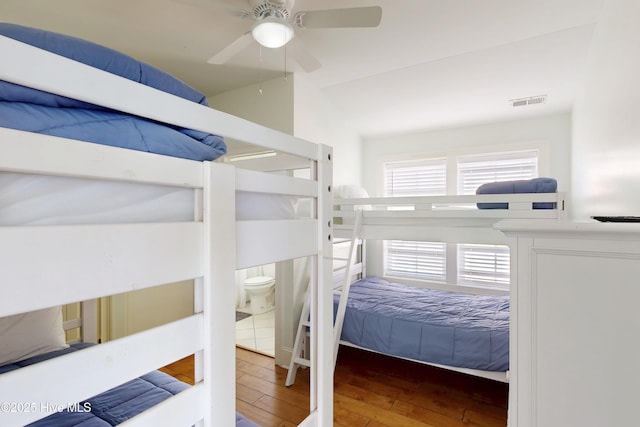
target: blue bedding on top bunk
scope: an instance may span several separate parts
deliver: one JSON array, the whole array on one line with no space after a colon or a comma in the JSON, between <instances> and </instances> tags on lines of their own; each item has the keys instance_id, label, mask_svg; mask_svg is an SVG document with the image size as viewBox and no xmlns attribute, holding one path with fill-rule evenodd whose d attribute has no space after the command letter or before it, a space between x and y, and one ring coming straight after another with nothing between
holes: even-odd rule
<instances>
[{"instance_id":1,"label":"blue bedding on top bunk","mask_svg":"<svg viewBox=\"0 0 640 427\"><path fill-rule=\"evenodd\" d=\"M69 411L56 412L45 418L30 424L29 427L108 427L117 425L170 397L188 388L188 384L180 381L171 376L159 371L151 372L84 401ZM0 366L0 374L85 348L92 344L75 344L66 349L49 353L9 365ZM250 421L237 412L236 417L236 427L258 427L258 425Z\"/></svg>"},{"instance_id":2,"label":"blue bedding on top bunk","mask_svg":"<svg viewBox=\"0 0 640 427\"><path fill-rule=\"evenodd\" d=\"M481 296L421 288L393 283L371 276L351 284L341 339L356 345L383 353L426 362L458 367L492 371L506 371L509 367L509 296ZM336 308L339 296L333 301Z\"/></svg>"},{"instance_id":3,"label":"blue bedding on top bunk","mask_svg":"<svg viewBox=\"0 0 640 427\"><path fill-rule=\"evenodd\" d=\"M194 160L213 160L227 152L221 138L195 131L191 132L183 131L134 116L114 112L91 109L63 108L54 108L33 104L17 102L0 102L0 127L4 127L112 146Z\"/></svg>"},{"instance_id":4,"label":"blue bedding on top bunk","mask_svg":"<svg viewBox=\"0 0 640 427\"><path fill-rule=\"evenodd\" d=\"M476 194L511 194L534 193L555 193L557 190L557 181L553 178L540 177L527 180L517 180L486 183L480 186L476 190ZM477 203L478 209L509 209L509 203ZM532 209L556 209L556 203L543 203L533 203Z\"/></svg>"},{"instance_id":5,"label":"blue bedding on top bunk","mask_svg":"<svg viewBox=\"0 0 640 427\"><path fill-rule=\"evenodd\" d=\"M213 160L226 153L226 146L220 136L163 124L111 110L107 108L0 80L0 126L92 142L196 160ZM204 95L167 73L114 50L74 37L7 23L0 23L0 34L140 83L206 106L207 102Z\"/></svg>"}]
</instances>

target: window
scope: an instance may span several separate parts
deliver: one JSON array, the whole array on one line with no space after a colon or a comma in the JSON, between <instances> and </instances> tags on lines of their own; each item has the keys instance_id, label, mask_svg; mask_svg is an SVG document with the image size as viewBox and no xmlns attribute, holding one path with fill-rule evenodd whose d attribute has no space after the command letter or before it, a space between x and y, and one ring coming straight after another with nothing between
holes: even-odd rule
<instances>
[{"instance_id":1,"label":"window","mask_svg":"<svg viewBox=\"0 0 640 427\"><path fill-rule=\"evenodd\" d=\"M393 240L385 243L385 254L384 275L424 280L446 281L446 245L441 242L426 242ZM430 196L446 194L446 158L431 158L418 161L410 161L385 163L385 196Z\"/></svg>"},{"instance_id":2,"label":"window","mask_svg":"<svg viewBox=\"0 0 640 427\"><path fill-rule=\"evenodd\" d=\"M386 252L385 275L423 280L428 280L445 281L446 277L446 248L444 243L440 242L432 242L410 241L393 240L386 242Z\"/></svg>"},{"instance_id":3,"label":"window","mask_svg":"<svg viewBox=\"0 0 640 427\"><path fill-rule=\"evenodd\" d=\"M467 156L461 156L457 158L457 170L458 194L475 194L477 188L481 185L488 182L530 179L538 176L538 153L536 149L531 151L510 153L501 153Z\"/></svg>"},{"instance_id":4,"label":"window","mask_svg":"<svg viewBox=\"0 0 640 427\"><path fill-rule=\"evenodd\" d=\"M446 158L433 158L419 161L399 162L385 163L385 196L421 196L446 195Z\"/></svg>"},{"instance_id":5,"label":"window","mask_svg":"<svg viewBox=\"0 0 640 427\"><path fill-rule=\"evenodd\" d=\"M386 196L426 196L452 194L475 194L477 188L486 182L534 178L538 176L538 163L539 151L534 149L525 151L488 153L469 155L453 154L445 156L408 161L390 162L384 163L384 191ZM393 240L384 244L384 275L414 279L443 282L449 285L459 285L486 288L508 289L510 276L509 269L509 247L496 245L460 244L448 244L441 242L418 242Z\"/></svg>"},{"instance_id":6,"label":"window","mask_svg":"<svg viewBox=\"0 0 640 427\"><path fill-rule=\"evenodd\" d=\"M461 244L457 244L458 256L458 278L457 282L462 285L467 285L477 287L482 287L508 289L510 280L510 264L509 251L508 247L499 245Z\"/></svg>"}]
</instances>

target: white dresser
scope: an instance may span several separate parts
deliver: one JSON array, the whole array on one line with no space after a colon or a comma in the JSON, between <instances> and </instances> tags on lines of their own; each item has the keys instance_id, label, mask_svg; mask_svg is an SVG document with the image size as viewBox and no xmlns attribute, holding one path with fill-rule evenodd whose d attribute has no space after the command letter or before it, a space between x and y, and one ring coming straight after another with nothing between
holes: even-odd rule
<instances>
[{"instance_id":1,"label":"white dresser","mask_svg":"<svg viewBox=\"0 0 640 427\"><path fill-rule=\"evenodd\" d=\"M558 223L506 220L496 226L508 236L512 252L511 321L509 427L623 427L640 426L640 224L586 223Z\"/></svg>"}]
</instances>

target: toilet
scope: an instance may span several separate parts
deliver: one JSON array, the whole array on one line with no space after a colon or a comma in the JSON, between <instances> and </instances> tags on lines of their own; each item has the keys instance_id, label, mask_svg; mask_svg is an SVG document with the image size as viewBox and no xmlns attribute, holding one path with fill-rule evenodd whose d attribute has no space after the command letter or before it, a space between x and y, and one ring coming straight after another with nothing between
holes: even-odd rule
<instances>
[{"instance_id":1,"label":"toilet","mask_svg":"<svg viewBox=\"0 0 640 427\"><path fill-rule=\"evenodd\" d=\"M250 310L252 314L259 314L264 313L270 310L274 307L274 301L275 279L269 276L254 276L256 277L247 278L244 282L244 289L250 300Z\"/></svg>"}]
</instances>

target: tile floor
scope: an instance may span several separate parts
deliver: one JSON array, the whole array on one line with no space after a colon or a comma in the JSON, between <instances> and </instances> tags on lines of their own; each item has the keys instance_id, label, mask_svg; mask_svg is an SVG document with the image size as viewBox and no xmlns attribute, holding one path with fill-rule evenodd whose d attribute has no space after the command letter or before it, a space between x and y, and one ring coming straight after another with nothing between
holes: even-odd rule
<instances>
[{"instance_id":1,"label":"tile floor","mask_svg":"<svg viewBox=\"0 0 640 427\"><path fill-rule=\"evenodd\" d=\"M242 320L236 322L236 344L242 347L254 350L271 356L275 356L275 310L271 310L265 313L251 316ZM242 308L237 311L245 311Z\"/></svg>"}]
</instances>

